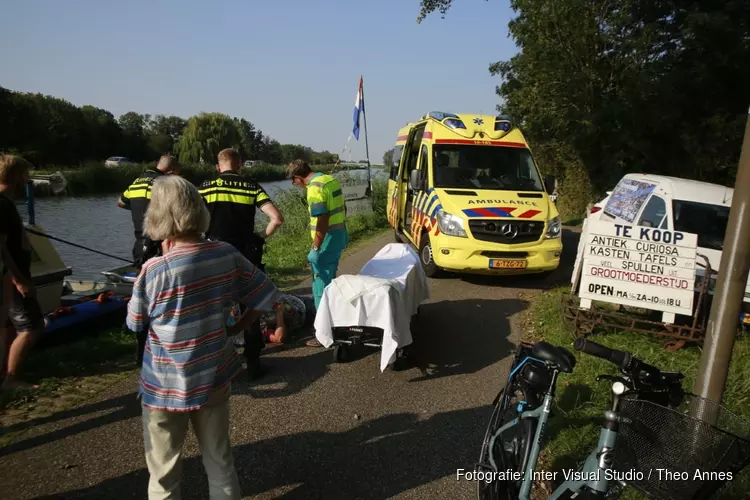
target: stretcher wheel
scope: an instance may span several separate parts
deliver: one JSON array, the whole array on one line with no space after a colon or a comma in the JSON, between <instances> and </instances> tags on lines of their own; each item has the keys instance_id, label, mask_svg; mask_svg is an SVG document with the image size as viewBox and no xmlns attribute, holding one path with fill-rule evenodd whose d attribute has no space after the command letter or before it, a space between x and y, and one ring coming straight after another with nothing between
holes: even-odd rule
<instances>
[{"instance_id":1,"label":"stretcher wheel","mask_svg":"<svg viewBox=\"0 0 750 500\"><path fill-rule=\"evenodd\" d=\"M347 355L347 346L340 344L335 344L333 348L333 354L335 362L345 362Z\"/></svg>"}]
</instances>

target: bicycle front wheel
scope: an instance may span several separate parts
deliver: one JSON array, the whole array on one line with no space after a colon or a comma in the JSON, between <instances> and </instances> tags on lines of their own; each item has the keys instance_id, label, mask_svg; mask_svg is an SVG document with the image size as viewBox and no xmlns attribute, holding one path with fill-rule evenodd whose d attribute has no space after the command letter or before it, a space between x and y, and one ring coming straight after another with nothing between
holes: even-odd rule
<instances>
[{"instance_id":1,"label":"bicycle front wheel","mask_svg":"<svg viewBox=\"0 0 750 500\"><path fill-rule=\"evenodd\" d=\"M523 473L527 463L537 423L536 419L523 419L516 425L505 431L496 438L492 446L492 455L499 473L504 474L509 471ZM524 387L512 380L494 409L485 435L479 460L480 464L490 466L490 441L500 428L519 416L518 405L522 402L539 404L535 394L528 394ZM503 480L499 477L486 478L477 481L477 499L482 500L517 500L520 491L521 481ZM483 468L486 475L491 475L494 471L490 468Z\"/></svg>"}]
</instances>

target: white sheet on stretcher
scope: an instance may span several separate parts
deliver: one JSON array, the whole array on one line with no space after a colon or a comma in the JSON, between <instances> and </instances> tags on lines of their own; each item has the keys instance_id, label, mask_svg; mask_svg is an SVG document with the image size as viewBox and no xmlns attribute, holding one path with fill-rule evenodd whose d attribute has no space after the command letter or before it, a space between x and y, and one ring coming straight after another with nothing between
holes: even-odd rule
<instances>
[{"instance_id":1,"label":"white sheet on stretcher","mask_svg":"<svg viewBox=\"0 0 750 500\"><path fill-rule=\"evenodd\" d=\"M408 245L395 243L384 246L361 270L359 275L342 275L333 280L324 291L314 324L316 337L323 346L330 347L334 341L332 332L334 327L361 326L377 327L383 330L383 337L380 368L382 373L396 358L397 350L412 343L410 320L421 303L429 298L428 282L416 253Z\"/></svg>"}]
</instances>

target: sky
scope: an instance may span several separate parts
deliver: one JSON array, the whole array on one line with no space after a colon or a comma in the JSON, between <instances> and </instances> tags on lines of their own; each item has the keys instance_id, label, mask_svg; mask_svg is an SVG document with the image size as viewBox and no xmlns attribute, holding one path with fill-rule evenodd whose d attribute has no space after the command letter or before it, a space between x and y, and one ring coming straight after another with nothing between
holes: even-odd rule
<instances>
[{"instance_id":1,"label":"sky","mask_svg":"<svg viewBox=\"0 0 750 500\"><path fill-rule=\"evenodd\" d=\"M243 117L281 143L303 144L319 151L341 153L352 130L354 103L360 74L363 78L370 160L380 164L384 152L394 145L399 128L431 111L495 114L499 99L494 90L500 78L491 76L487 67L494 61L510 59L518 50L508 34L507 23L514 15L506 0L456 0L444 19L436 12L418 25L419 0L286 0L258 1L132 0L125 2L94 0L0 0L0 86L13 90L40 93L65 99L76 105L92 105L109 110L117 117L129 111L187 117L205 111ZM358 141L352 140L342 159L357 161L366 157L364 132Z\"/></svg>"}]
</instances>

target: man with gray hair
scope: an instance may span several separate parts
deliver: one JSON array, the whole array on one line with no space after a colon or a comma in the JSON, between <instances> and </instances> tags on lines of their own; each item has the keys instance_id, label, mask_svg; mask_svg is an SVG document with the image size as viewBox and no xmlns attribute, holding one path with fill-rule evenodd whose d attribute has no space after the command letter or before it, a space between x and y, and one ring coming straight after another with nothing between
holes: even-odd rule
<instances>
[{"instance_id":1,"label":"man with gray hair","mask_svg":"<svg viewBox=\"0 0 750 500\"><path fill-rule=\"evenodd\" d=\"M151 198L151 191L154 180L163 175L180 174L181 166L174 157L168 154L164 154L160 158L155 168L149 168L130 185L122 194L117 203L118 207L130 210L134 227L135 242L132 251L134 266L140 268L147 258L146 254L151 252L144 249L151 249L156 250L150 257L158 253L159 242L153 242L143 236L143 220Z\"/></svg>"}]
</instances>

